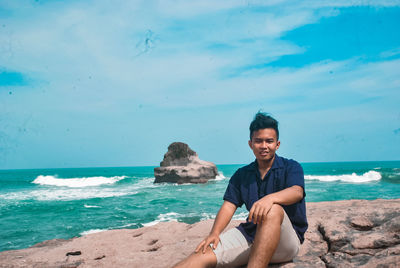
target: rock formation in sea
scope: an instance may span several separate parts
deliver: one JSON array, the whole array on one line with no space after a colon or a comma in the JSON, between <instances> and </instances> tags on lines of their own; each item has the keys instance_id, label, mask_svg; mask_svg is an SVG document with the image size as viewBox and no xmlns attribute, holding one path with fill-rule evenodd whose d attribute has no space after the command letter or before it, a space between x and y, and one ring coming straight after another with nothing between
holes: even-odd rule
<instances>
[{"instance_id":1,"label":"rock formation in sea","mask_svg":"<svg viewBox=\"0 0 400 268\"><path fill-rule=\"evenodd\" d=\"M311 203L307 203L307 212L309 223L309 228L305 235L305 240L297 257L291 262L269 266L273 267L297 268L318 267L360 267L364 268L377 267L399 267L400 261L400 199L390 200L380 200L371 201L363 200L357 200ZM67 240L56 239L43 242L27 249L0 252L0 267L77 267L81 268L90 267L144 267L148 268L171 267L180 260L191 254L197 245L211 230L213 220L208 220L189 225L179 222L162 222L153 226L136 229L126 229L105 231ZM232 221L227 228L235 226L241 221Z\"/></svg>"},{"instance_id":2,"label":"rock formation in sea","mask_svg":"<svg viewBox=\"0 0 400 268\"><path fill-rule=\"evenodd\" d=\"M200 160L196 152L191 149L187 144L180 142L175 142L170 144L162 162L160 163L160 167L156 167L154 170L155 179L154 183L160 183L165 182L182 184L183 183L205 183L211 179L215 179L218 174L218 172L215 164L202 160Z\"/></svg>"}]
</instances>

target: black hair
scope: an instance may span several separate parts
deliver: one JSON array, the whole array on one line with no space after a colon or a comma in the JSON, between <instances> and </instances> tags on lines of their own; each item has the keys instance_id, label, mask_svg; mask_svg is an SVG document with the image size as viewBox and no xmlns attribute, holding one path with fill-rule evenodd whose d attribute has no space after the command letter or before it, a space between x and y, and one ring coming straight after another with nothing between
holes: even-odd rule
<instances>
[{"instance_id":1,"label":"black hair","mask_svg":"<svg viewBox=\"0 0 400 268\"><path fill-rule=\"evenodd\" d=\"M259 111L254 117L253 121L251 123L249 128L250 132L250 139L251 141L254 132L260 130L260 129L271 128L275 130L277 136L277 140L279 140L279 138L278 121L266 113Z\"/></svg>"}]
</instances>

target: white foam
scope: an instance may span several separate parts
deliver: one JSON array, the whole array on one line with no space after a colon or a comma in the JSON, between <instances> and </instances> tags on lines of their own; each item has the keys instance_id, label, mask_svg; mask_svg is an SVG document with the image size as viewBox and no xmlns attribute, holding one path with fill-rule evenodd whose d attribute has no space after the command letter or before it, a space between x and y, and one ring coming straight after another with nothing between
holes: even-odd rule
<instances>
[{"instance_id":1,"label":"white foam","mask_svg":"<svg viewBox=\"0 0 400 268\"><path fill-rule=\"evenodd\" d=\"M219 172L215 179L217 181L223 180L226 179L226 178L222 172Z\"/></svg>"},{"instance_id":2,"label":"white foam","mask_svg":"<svg viewBox=\"0 0 400 268\"><path fill-rule=\"evenodd\" d=\"M379 181L382 177L380 173L372 170L367 172L362 175L357 175L356 173L341 175L327 175L323 176L307 175L306 174L305 179L310 180L317 180L325 182L339 181L353 183L363 183L375 181Z\"/></svg>"},{"instance_id":3,"label":"white foam","mask_svg":"<svg viewBox=\"0 0 400 268\"><path fill-rule=\"evenodd\" d=\"M155 184L154 182L155 178L153 177L148 177L146 178L141 178L139 179L134 183L134 187L138 189L151 188L156 188L164 186L161 184Z\"/></svg>"},{"instance_id":4,"label":"white foam","mask_svg":"<svg viewBox=\"0 0 400 268\"><path fill-rule=\"evenodd\" d=\"M176 222L178 217L183 215L173 212L168 212L170 213L162 214L158 215L157 219L151 222L142 224L143 226L147 227L155 225L158 223L163 222L167 222L174 221Z\"/></svg>"},{"instance_id":5,"label":"white foam","mask_svg":"<svg viewBox=\"0 0 400 268\"><path fill-rule=\"evenodd\" d=\"M87 208L100 208L100 206L86 205L85 203L84 207Z\"/></svg>"},{"instance_id":6,"label":"white foam","mask_svg":"<svg viewBox=\"0 0 400 268\"><path fill-rule=\"evenodd\" d=\"M127 228L133 226L137 226L137 224L135 223L131 223L129 224L128 224L116 227L116 229Z\"/></svg>"},{"instance_id":7,"label":"white foam","mask_svg":"<svg viewBox=\"0 0 400 268\"><path fill-rule=\"evenodd\" d=\"M236 214L231 218L234 220L245 220L248 216L249 213L247 212L242 212L238 214Z\"/></svg>"},{"instance_id":8,"label":"white foam","mask_svg":"<svg viewBox=\"0 0 400 268\"><path fill-rule=\"evenodd\" d=\"M205 213L205 212L201 214L201 220L204 220L213 219L217 216L215 214L211 213Z\"/></svg>"},{"instance_id":9,"label":"white foam","mask_svg":"<svg viewBox=\"0 0 400 268\"><path fill-rule=\"evenodd\" d=\"M160 222L156 220L151 222L141 224L145 227L148 227L156 225L156 224Z\"/></svg>"},{"instance_id":10,"label":"white foam","mask_svg":"<svg viewBox=\"0 0 400 268\"><path fill-rule=\"evenodd\" d=\"M145 189L161 187L153 184L154 178L148 178L138 179L137 181L117 187L107 187L113 184L107 184L90 187L86 184L82 186L86 182L78 181L88 179L84 178L62 179L53 177L44 182L50 182L56 180L56 182L66 180L69 186L60 187L59 185L53 187L46 187L23 191L9 192L4 194L0 194L0 199L15 200L35 200L44 201L61 200L65 201L74 200L80 200L96 198L105 198L129 195L133 195L143 191ZM115 177L107 178L109 183L124 179L126 176ZM34 180L35 184L40 185L37 180L40 176ZM72 185L81 185L81 187L72 187ZM71 181L68 180L77 180L77 182ZM93 181L95 177L90 177ZM53 185L47 184L47 186L51 186Z\"/></svg>"},{"instance_id":11,"label":"white foam","mask_svg":"<svg viewBox=\"0 0 400 268\"><path fill-rule=\"evenodd\" d=\"M31 200L46 201L59 200L61 201L80 200L96 198L104 198L121 196L133 194L136 194L137 192L130 191L129 189L123 190L105 189L97 188L68 188L64 189L45 189L29 191L24 191L8 193L0 196L0 198L10 200Z\"/></svg>"},{"instance_id":12,"label":"white foam","mask_svg":"<svg viewBox=\"0 0 400 268\"><path fill-rule=\"evenodd\" d=\"M200 216L200 220L202 220L215 219L216 215L217 214L203 212L200 215L195 213L183 214L178 213L174 212L171 212L167 213L158 215L157 219L153 221L147 223L141 224L146 227L153 226L161 222L170 222L172 221L177 222L179 217L193 217ZM235 220L244 220L248 217L248 212L244 211L237 214L235 214L232 219Z\"/></svg>"},{"instance_id":13,"label":"white foam","mask_svg":"<svg viewBox=\"0 0 400 268\"><path fill-rule=\"evenodd\" d=\"M82 236L83 236L96 233L107 231L109 229L94 229L86 231L85 231L79 234Z\"/></svg>"},{"instance_id":14,"label":"white foam","mask_svg":"<svg viewBox=\"0 0 400 268\"><path fill-rule=\"evenodd\" d=\"M400 174L400 172L396 172L396 173L388 175L389 178L397 178Z\"/></svg>"},{"instance_id":15,"label":"white foam","mask_svg":"<svg viewBox=\"0 0 400 268\"><path fill-rule=\"evenodd\" d=\"M58 186L68 187L75 188L86 187L90 187L102 185L107 184L113 184L121 180L126 178L126 176L103 177L102 176L94 177L71 178L66 179L62 178L58 178L50 175L46 176L40 175L31 183L43 185Z\"/></svg>"}]
</instances>

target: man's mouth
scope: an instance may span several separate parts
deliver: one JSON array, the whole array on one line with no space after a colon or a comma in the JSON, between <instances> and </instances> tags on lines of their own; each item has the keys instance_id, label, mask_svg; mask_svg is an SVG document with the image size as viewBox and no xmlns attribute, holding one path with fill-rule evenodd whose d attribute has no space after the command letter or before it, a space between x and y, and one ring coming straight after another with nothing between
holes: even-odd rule
<instances>
[{"instance_id":1,"label":"man's mouth","mask_svg":"<svg viewBox=\"0 0 400 268\"><path fill-rule=\"evenodd\" d=\"M265 152L260 152L260 155L263 156L268 155L268 152L264 151Z\"/></svg>"}]
</instances>

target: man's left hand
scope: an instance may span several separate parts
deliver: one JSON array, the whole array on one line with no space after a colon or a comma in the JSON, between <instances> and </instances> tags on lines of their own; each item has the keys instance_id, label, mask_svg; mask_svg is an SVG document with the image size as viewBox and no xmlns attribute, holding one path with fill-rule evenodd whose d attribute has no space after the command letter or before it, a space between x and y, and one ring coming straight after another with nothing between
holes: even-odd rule
<instances>
[{"instance_id":1,"label":"man's left hand","mask_svg":"<svg viewBox=\"0 0 400 268\"><path fill-rule=\"evenodd\" d=\"M269 195L268 195L255 202L250 210L249 215L249 219L250 223L251 221L255 224L260 224L263 222L262 221L266 220L267 215L271 208L274 203L272 199Z\"/></svg>"}]
</instances>

